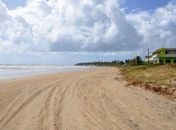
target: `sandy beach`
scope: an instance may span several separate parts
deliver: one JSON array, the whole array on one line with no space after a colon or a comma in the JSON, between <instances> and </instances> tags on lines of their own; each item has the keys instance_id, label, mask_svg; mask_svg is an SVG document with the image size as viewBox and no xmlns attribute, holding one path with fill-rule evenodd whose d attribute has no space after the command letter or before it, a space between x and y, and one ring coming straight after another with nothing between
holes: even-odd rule
<instances>
[{"instance_id":1,"label":"sandy beach","mask_svg":"<svg viewBox=\"0 0 176 130\"><path fill-rule=\"evenodd\" d=\"M176 130L176 102L165 97L145 90L141 88L133 87L127 87L127 83L121 74L118 68L95 68L97 69L83 70L75 72L68 72L56 74L49 74L41 76L32 76L27 78L23 78L3 81L0 81L0 130Z\"/></svg>"}]
</instances>

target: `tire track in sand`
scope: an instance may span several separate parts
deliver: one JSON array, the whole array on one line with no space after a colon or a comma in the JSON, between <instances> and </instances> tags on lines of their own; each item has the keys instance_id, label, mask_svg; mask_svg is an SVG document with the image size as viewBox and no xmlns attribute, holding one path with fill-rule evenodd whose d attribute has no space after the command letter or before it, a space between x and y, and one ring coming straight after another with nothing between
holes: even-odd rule
<instances>
[{"instance_id":1,"label":"tire track in sand","mask_svg":"<svg viewBox=\"0 0 176 130\"><path fill-rule=\"evenodd\" d=\"M50 127L49 122L49 117L52 115L54 115L54 112L50 113L50 110L52 97L57 96L53 94L58 90L56 89L60 88L60 84L63 82L58 82L58 83L54 85L50 92L48 94L47 98L44 102L44 104L39 113L39 124L38 129L41 130L49 130L49 125ZM54 107L54 106L52 103L53 107ZM53 125L54 127L54 122Z\"/></svg>"},{"instance_id":2,"label":"tire track in sand","mask_svg":"<svg viewBox=\"0 0 176 130\"><path fill-rule=\"evenodd\" d=\"M14 107L19 101L21 98L21 94L20 94L9 104L11 105L7 106L9 108L6 108L7 110L4 114L0 120L0 122L1 122L7 117ZM22 93L22 92L21 91L21 93ZM1 127L1 124L0 125Z\"/></svg>"},{"instance_id":3,"label":"tire track in sand","mask_svg":"<svg viewBox=\"0 0 176 130\"><path fill-rule=\"evenodd\" d=\"M56 108L54 109L56 109L55 114L55 118L54 119L55 125L54 123L55 127L55 130L61 130L62 128L62 117L60 116L62 109L63 105L62 107L62 103L64 99L64 97L68 89L71 88L74 83L74 81L69 82L71 83L67 83L69 84L65 86L67 87L64 87L64 89L61 94L59 98L57 96L56 99L58 102L58 104ZM64 86L66 85L62 85Z\"/></svg>"},{"instance_id":4,"label":"tire track in sand","mask_svg":"<svg viewBox=\"0 0 176 130\"><path fill-rule=\"evenodd\" d=\"M86 96L80 87L80 85L76 88L78 88L78 91L80 94L83 104L85 104L84 111L83 111L86 116L100 128L102 129L104 128L101 128L103 122L109 123L108 122L111 124L111 127L113 123L117 129L118 126L118 129L123 130L132 130L131 128L123 124L122 122L113 120L107 113L104 112L107 110L100 108L96 105L90 100L89 100L88 96ZM97 93L99 90L97 88L98 88L98 84L96 81L96 85L94 82L95 89L97 89ZM97 118L98 115L101 118ZM82 82L84 81L83 79ZM84 87L83 85L82 87Z\"/></svg>"},{"instance_id":5,"label":"tire track in sand","mask_svg":"<svg viewBox=\"0 0 176 130\"><path fill-rule=\"evenodd\" d=\"M31 102L39 95L43 92L47 90L49 88L53 87L53 85L54 85L58 82L56 82L52 84L47 87L40 90L32 95L18 107L17 108L13 113L9 114L10 115L6 117L10 117L6 119L3 119L3 122L2 120L0 128L3 129L16 115L21 111Z\"/></svg>"}]
</instances>

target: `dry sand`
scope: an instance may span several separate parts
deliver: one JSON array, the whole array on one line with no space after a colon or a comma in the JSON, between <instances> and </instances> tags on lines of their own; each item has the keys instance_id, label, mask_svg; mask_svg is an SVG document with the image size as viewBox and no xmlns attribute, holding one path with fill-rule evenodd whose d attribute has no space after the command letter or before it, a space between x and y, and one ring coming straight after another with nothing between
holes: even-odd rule
<instances>
[{"instance_id":1,"label":"dry sand","mask_svg":"<svg viewBox=\"0 0 176 130\"><path fill-rule=\"evenodd\" d=\"M0 130L176 130L176 102L170 100L164 97L144 90L140 88L130 87L126 87L126 82L117 68L101 68L88 71L74 72L60 74L56 74L26 78L15 80L0 82Z\"/></svg>"}]
</instances>

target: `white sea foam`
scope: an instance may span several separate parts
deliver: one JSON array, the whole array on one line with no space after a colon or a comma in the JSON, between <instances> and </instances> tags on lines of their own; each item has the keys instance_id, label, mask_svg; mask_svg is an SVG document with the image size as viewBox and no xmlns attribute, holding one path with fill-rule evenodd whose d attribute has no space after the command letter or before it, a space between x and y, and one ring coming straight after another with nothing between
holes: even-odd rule
<instances>
[{"instance_id":1,"label":"white sea foam","mask_svg":"<svg viewBox=\"0 0 176 130\"><path fill-rule=\"evenodd\" d=\"M44 66L24 65L0 65L0 79L4 79L20 77L35 75L51 73L63 72L68 71L80 70L82 69L91 68L89 67L85 67L81 66L83 67L77 66L46 66L42 65Z\"/></svg>"}]
</instances>

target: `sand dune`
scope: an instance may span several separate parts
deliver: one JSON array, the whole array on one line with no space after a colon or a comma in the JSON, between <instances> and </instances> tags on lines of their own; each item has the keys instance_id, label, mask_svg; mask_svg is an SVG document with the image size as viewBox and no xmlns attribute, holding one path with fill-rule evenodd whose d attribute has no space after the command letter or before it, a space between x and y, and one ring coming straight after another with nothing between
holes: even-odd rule
<instances>
[{"instance_id":1,"label":"sand dune","mask_svg":"<svg viewBox=\"0 0 176 130\"><path fill-rule=\"evenodd\" d=\"M166 98L144 90L139 88L131 87L126 87L126 81L125 81L117 68L100 68L98 69L67 73L32 77L23 79L0 82L0 130L176 130L176 102L170 100Z\"/></svg>"}]
</instances>

